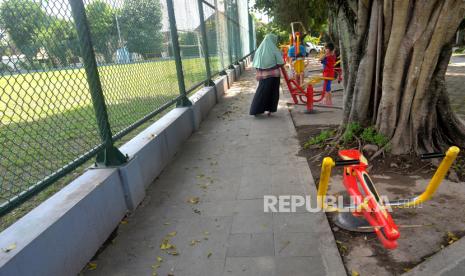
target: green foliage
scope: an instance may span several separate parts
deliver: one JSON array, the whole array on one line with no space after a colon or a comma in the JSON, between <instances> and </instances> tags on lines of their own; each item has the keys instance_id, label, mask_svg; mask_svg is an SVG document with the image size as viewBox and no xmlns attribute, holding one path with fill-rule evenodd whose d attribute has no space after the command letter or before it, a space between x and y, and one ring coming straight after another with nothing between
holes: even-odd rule
<instances>
[{"instance_id":1,"label":"green foliage","mask_svg":"<svg viewBox=\"0 0 465 276\"><path fill-rule=\"evenodd\" d=\"M461 46L463 47L460 47L454 50L454 54L464 54L465 52L465 46Z\"/></svg>"},{"instance_id":2,"label":"green foliage","mask_svg":"<svg viewBox=\"0 0 465 276\"><path fill-rule=\"evenodd\" d=\"M290 29L290 22L297 22L299 21L303 23L305 27L313 31L321 32L325 29L328 17L328 5L326 0L312 0L300 1L278 0L256 0L254 8L263 12L273 18L273 22L283 29Z\"/></svg>"},{"instance_id":3,"label":"green foliage","mask_svg":"<svg viewBox=\"0 0 465 276\"><path fill-rule=\"evenodd\" d=\"M379 145L377 146L382 147L388 144L389 140L388 138L383 135L379 133L372 127L367 127L369 128L365 128L360 136L360 138L366 143Z\"/></svg>"},{"instance_id":4,"label":"green foliage","mask_svg":"<svg viewBox=\"0 0 465 276\"><path fill-rule=\"evenodd\" d=\"M316 37L309 35L304 38L304 42L309 42L315 44L313 45L318 45L320 42L320 38L318 37Z\"/></svg>"},{"instance_id":5,"label":"green foliage","mask_svg":"<svg viewBox=\"0 0 465 276\"><path fill-rule=\"evenodd\" d=\"M121 14L121 28L129 51L138 53L145 57L149 56L159 56L162 51L163 36L161 32L162 28L162 13L159 0L126 0L124 3Z\"/></svg>"},{"instance_id":6,"label":"green foliage","mask_svg":"<svg viewBox=\"0 0 465 276\"><path fill-rule=\"evenodd\" d=\"M116 17L117 12L108 4L100 0L96 0L86 6L86 13L92 37L92 41L96 52L102 54L106 62L108 63L112 61L112 54L116 49L118 45L118 41L116 21Z\"/></svg>"},{"instance_id":7,"label":"green foliage","mask_svg":"<svg viewBox=\"0 0 465 276\"><path fill-rule=\"evenodd\" d=\"M275 24L271 23L265 24L263 22L257 21L256 24L256 31L257 45L260 45L264 38L267 34L272 33L278 36L278 44L284 44L288 42L289 38L289 32L280 28L280 27Z\"/></svg>"},{"instance_id":8,"label":"green foliage","mask_svg":"<svg viewBox=\"0 0 465 276\"><path fill-rule=\"evenodd\" d=\"M44 63L51 63L54 65L68 65L73 57L79 56L79 46L76 31L72 22L52 16L46 14L42 8L40 3L29 0L10 0L3 2L0 8L0 14L2 29L3 27L8 35L2 37L1 53L7 55L13 55L15 48L25 55L28 61L21 64L21 68L26 69L38 69L44 67L46 64L35 61L38 54L41 49L45 50L44 54L48 56L50 60ZM11 45L13 41L15 47Z\"/></svg>"},{"instance_id":9,"label":"green foliage","mask_svg":"<svg viewBox=\"0 0 465 276\"><path fill-rule=\"evenodd\" d=\"M181 32L183 33L179 33L179 41L181 48L181 53L182 57L199 57L200 55L199 51L198 38L198 34L194 32Z\"/></svg>"},{"instance_id":10,"label":"green foliage","mask_svg":"<svg viewBox=\"0 0 465 276\"><path fill-rule=\"evenodd\" d=\"M72 22L56 18L51 18L49 26L47 28L43 28L38 36L53 64L56 65L66 66L73 61L72 59L80 55L79 43L76 30Z\"/></svg>"},{"instance_id":11,"label":"green foliage","mask_svg":"<svg viewBox=\"0 0 465 276\"><path fill-rule=\"evenodd\" d=\"M362 140L366 144L374 144L380 147L384 147L389 148L389 139L385 136L377 132L375 128L372 126L366 128L362 128L360 124L356 122L352 122L354 123L349 123L346 127L342 137L342 141L344 144L348 144L352 142L358 138Z\"/></svg>"},{"instance_id":12,"label":"green foliage","mask_svg":"<svg viewBox=\"0 0 465 276\"><path fill-rule=\"evenodd\" d=\"M34 58L41 46L38 36L42 28L46 25L47 15L41 8L41 4L30 0L7 0L2 3L0 7L1 28L5 30L18 49L29 59Z\"/></svg>"},{"instance_id":13,"label":"green foliage","mask_svg":"<svg viewBox=\"0 0 465 276\"><path fill-rule=\"evenodd\" d=\"M356 122L352 122L354 123L349 123L346 127L344 132L342 136L342 140L344 144L346 144L350 143L356 139L354 138L358 136L362 128L360 124Z\"/></svg>"},{"instance_id":14,"label":"green foliage","mask_svg":"<svg viewBox=\"0 0 465 276\"><path fill-rule=\"evenodd\" d=\"M335 132L336 131L327 130L323 130L318 136L312 137L306 142L304 144L304 149L306 149L313 145L318 145L322 146L325 142L326 141L333 136L334 136Z\"/></svg>"}]
</instances>

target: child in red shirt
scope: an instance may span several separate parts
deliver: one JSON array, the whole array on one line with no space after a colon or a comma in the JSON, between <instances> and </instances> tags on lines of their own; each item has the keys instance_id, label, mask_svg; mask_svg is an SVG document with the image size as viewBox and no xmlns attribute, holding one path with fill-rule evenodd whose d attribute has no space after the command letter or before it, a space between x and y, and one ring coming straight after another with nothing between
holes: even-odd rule
<instances>
[{"instance_id":1,"label":"child in red shirt","mask_svg":"<svg viewBox=\"0 0 465 276\"><path fill-rule=\"evenodd\" d=\"M334 78L335 78L335 69L334 69L336 61L336 57L334 53L334 44L330 42L325 45L325 56L320 60L323 65L323 77ZM333 80L324 80L323 89L325 92L325 104L328 105L332 105L331 85L332 81Z\"/></svg>"}]
</instances>

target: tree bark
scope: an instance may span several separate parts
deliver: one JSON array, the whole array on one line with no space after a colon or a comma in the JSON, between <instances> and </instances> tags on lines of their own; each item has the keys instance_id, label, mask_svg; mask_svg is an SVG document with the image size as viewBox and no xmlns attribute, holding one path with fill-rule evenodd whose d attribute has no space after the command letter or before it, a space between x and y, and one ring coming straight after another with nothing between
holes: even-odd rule
<instances>
[{"instance_id":1,"label":"tree bark","mask_svg":"<svg viewBox=\"0 0 465 276\"><path fill-rule=\"evenodd\" d=\"M344 87L343 124L358 122L365 126L375 123L375 128L389 139L393 153L398 154L412 152L427 152L441 150L450 144L465 146L465 128L462 121L455 116L451 109L445 84L445 73L451 56L453 39L465 12L465 0L331 0L329 5L332 24L338 35L344 76Z\"/></svg>"}]
</instances>

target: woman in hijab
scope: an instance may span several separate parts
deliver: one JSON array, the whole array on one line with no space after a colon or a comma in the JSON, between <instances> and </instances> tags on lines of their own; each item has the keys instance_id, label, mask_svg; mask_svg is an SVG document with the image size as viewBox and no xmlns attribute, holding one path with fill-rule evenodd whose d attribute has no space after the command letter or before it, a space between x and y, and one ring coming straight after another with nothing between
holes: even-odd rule
<instances>
[{"instance_id":1,"label":"woman in hijab","mask_svg":"<svg viewBox=\"0 0 465 276\"><path fill-rule=\"evenodd\" d=\"M253 67L256 68L256 78L259 84L253 99L250 110L250 115L257 115L268 111L268 116L270 116L272 112L276 112L279 99L280 73L280 68L284 63L282 56L282 54L277 47L277 36L273 34L267 34L255 53L253 63Z\"/></svg>"}]
</instances>

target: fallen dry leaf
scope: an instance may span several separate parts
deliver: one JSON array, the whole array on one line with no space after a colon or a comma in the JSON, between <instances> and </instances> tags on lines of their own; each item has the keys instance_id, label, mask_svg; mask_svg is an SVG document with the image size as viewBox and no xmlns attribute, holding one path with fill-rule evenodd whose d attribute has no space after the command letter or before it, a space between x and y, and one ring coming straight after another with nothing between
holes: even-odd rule
<instances>
[{"instance_id":1,"label":"fallen dry leaf","mask_svg":"<svg viewBox=\"0 0 465 276\"><path fill-rule=\"evenodd\" d=\"M460 239L453 233L449 231L448 233L447 231L448 240L448 244L451 244Z\"/></svg>"},{"instance_id":2,"label":"fallen dry leaf","mask_svg":"<svg viewBox=\"0 0 465 276\"><path fill-rule=\"evenodd\" d=\"M168 236L172 237L176 236L177 232L178 231L174 231L169 233L168 232Z\"/></svg>"},{"instance_id":3,"label":"fallen dry leaf","mask_svg":"<svg viewBox=\"0 0 465 276\"><path fill-rule=\"evenodd\" d=\"M162 257L158 256L157 257L157 261L161 263L162 261L163 263L163 261Z\"/></svg>"},{"instance_id":4,"label":"fallen dry leaf","mask_svg":"<svg viewBox=\"0 0 465 276\"><path fill-rule=\"evenodd\" d=\"M213 255L212 254L210 251L207 256L207 258L209 258Z\"/></svg>"},{"instance_id":5,"label":"fallen dry leaf","mask_svg":"<svg viewBox=\"0 0 465 276\"><path fill-rule=\"evenodd\" d=\"M351 276L360 276L360 275L357 271L353 270L351 272Z\"/></svg>"},{"instance_id":6,"label":"fallen dry leaf","mask_svg":"<svg viewBox=\"0 0 465 276\"><path fill-rule=\"evenodd\" d=\"M97 267L97 263L89 262L88 265L88 270L95 270Z\"/></svg>"},{"instance_id":7,"label":"fallen dry leaf","mask_svg":"<svg viewBox=\"0 0 465 276\"><path fill-rule=\"evenodd\" d=\"M167 253L171 255L176 256L180 254L175 250L173 251L168 251Z\"/></svg>"},{"instance_id":8,"label":"fallen dry leaf","mask_svg":"<svg viewBox=\"0 0 465 276\"><path fill-rule=\"evenodd\" d=\"M192 197L190 198L189 198L187 202L193 204L198 204L199 202L199 197Z\"/></svg>"},{"instance_id":9,"label":"fallen dry leaf","mask_svg":"<svg viewBox=\"0 0 465 276\"><path fill-rule=\"evenodd\" d=\"M164 239L161 244L160 247L161 250L173 249L177 248L174 245L170 244L168 239Z\"/></svg>"},{"instance_id":10,"label":"fallen dry leaf","mask_svg":"<svg viewBox=\"0 0 465 276\"><path fill-rule=\"evenodd\" d=\"M14 244L11 244L7 247L6 248L2 248L3 251L7 253L15 249L16 249L16 243L12 243Z\"/></svg>"},{"instance_id":11,"label":"fallen dry leaf","mask_svg":"<svg viewBox=\"0 0 465 276\"><path fill-rule=\"evenodd\" d=\"M192 240L190 243L191 246L195 246L196 244L202 242L199 240Z\"/></svg>"}]
</instances>

